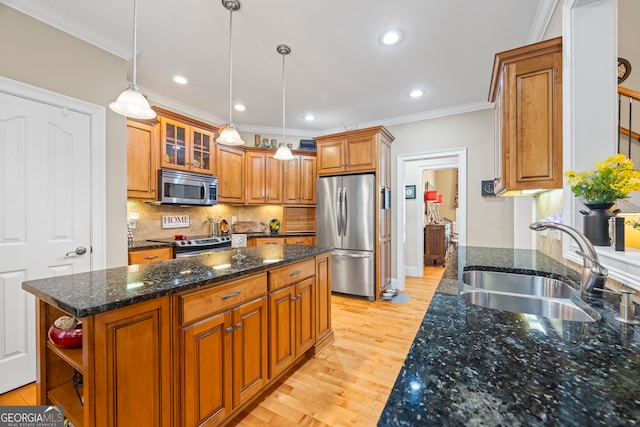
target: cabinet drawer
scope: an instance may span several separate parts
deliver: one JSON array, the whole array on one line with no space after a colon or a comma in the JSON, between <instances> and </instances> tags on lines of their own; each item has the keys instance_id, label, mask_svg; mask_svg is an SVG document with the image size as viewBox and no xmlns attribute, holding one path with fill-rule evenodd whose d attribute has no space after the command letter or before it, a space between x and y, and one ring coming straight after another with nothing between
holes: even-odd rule
<instances>
[{"instance_id":1,"label":"cabinet drawer","mask_svg":"<svg viewBox=\"0 0 640 427\"><path fill-rule=\"evenodd\" d=\"M266 273L207 289L186 294L179 297L179 307L181 324L186 324L232 307L255 298L265 295L267 290L267 280Z\"/></svg>"},{"instance_id":2,"label":"cabinet drawer","mask_svg":"<svg viewBox=\"0 0 640 427\"><path fill-rule=\"evenodd\" d=\"M289 285L300 281L304 279L315 275L315 263L313 259L293 264L268 272L269 278L269 292L283 288Z\"/></svg>"},{"instance_id":3,"label":"cabinet drawer","mask_svg":"<svg viewBox=\"0 0 640 427\"><path fill-rule=\"evenodd\" d=\"M289 237L285 238L285 243L288 244L296 244L313 245L314 243L314 237L310 236L301 236L297 237Z\"/></svg>"},{"instance_id":4,"label":"cabinet drawer","mask_svg":"<svg viewBox=\"0 0 640 427\"><path fill-rule=\"evenodd\" d=\"M171 259L173 258L173 253L171 247L164 247L162 248L145 249L137 250L133 250L129 251L128 256L128 265L136 264L140 264L159 261Z\"/></svg>"}]
</instances>

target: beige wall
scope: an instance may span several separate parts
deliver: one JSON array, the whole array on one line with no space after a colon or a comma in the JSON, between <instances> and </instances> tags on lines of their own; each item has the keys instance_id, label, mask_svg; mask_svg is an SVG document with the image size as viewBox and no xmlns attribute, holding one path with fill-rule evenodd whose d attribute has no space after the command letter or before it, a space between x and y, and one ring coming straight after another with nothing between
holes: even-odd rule
<instances>
[{"instance_id":1,"label":"beige wall","mask_svg":"<svg viewBox=\"0 0 640 427\"><path fill-rule=\"evenodd\" d=\"M486 109L478 111L389 127L387 128L396 138L392 145L392 188L399 188L396 178L396 157L402 155L466 147L468 160L466 185L468 192L467 200L459 199L459 208L467 211L467 245L489 247L513 247L513 201L509 198L482 198L481 193L481 180L494 179L494 109ZM398 236L393 235L393 254L398 250ZM396 212L392 211L392 222L405 220L396 216ZM396 266L393 264L393 277L396 277Z\"/></svg>"},{"instance_id":2,"label":"beige wall","mask_svg":"<svg viewBox=\"0 0 640 427\"><path fill-rule=\"evenodd\" d=\"M109 111L108 106L126 86L126 61L31 18L0 3L0 75L15 80L102 106L106 108L106 257L108 267L127 265L126 230L126 138L125 118Z\"/></svg>"}]
</instances>

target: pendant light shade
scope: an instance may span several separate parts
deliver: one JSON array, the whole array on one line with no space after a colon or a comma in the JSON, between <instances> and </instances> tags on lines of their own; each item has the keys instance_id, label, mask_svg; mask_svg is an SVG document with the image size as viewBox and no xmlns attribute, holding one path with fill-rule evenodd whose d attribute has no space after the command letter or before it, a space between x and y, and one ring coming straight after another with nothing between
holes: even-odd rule
<instances>
[{"instance_id":1,"label":"pendant light shade","mask_svg":"<svg viewBox=\"0 0 640 427\"><path fill-rule=\"evenodd\" d=\"M245 143L241 138L238 132L233 125L232 120L232 18L233 12L240 9L240 2L237 0L222 0L222 5L228 10L230 15L229 36L229 122L219 130L220 133L215 142L225 145L244 145Z\"/></svg>"},{"instance_id":2,"label":"pendant light shade","mask_svg":"<svg viewBox=\"0 0 640 427\"><path fill-rule=\"evenodd\" d=\"M283 67L283 71L282 94L283 92L282 101L283 123L283 143L278 149L274 157L275 159L282 160L292 160L293 156L290 149L286 145L285 107L286 92L285 90L286 86L285 73L285 58L291 51L290 46L283 44L281 44L276 47L277 52L282 55Z\"/></svg>"},{"instance_id":3,"label":"pendant light shade","mask_svg":"<svg viewBox=\"0 0 640 427\"><path fill-rule=\"evenodd\" d=\"M137 69L137 0L134 0L134 15L133 38L133 77L132 82L125 91L121 93L117 100L109 104L110 109L117 113L131 118L144 119L152 119L156 117L156 112L150 108L147 98L140 91L136 85Z\"/></svg>"}]
</instances>

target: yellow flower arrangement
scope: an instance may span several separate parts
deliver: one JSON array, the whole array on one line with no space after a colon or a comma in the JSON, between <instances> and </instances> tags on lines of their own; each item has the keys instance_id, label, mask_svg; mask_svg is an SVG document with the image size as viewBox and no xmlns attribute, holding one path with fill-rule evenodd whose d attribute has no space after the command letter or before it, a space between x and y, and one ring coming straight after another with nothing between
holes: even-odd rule
<instances>
[{"instance_id":1,"label":"yellow flower arrangement","mask_svg":"<svg viewBox=\"0 0 640 427\"><path fill-rule=\"evenodd\" d=\"M640 191L640 171L635 171L632 161L622 154L617 154L610 157L603 162L597 162L595 165L596 170L591 170L578 173L572 170L567 171L565 175L573 193L578 197L580 197L588 204L612 204L621 199L627 198L630 192L635 191Z\"/></svg>"}]
</instances>

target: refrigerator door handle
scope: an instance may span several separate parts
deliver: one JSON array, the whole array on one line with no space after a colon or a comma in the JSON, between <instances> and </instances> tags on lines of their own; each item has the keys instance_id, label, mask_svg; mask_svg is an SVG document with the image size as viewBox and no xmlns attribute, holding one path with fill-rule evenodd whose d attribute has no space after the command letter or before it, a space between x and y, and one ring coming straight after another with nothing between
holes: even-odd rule
<instances>
[{"instance_id":1,"label":"refrigerator door handle","mask_svg":"<svg viewBox=\"0 0 640 427\"><path fill-rule=\"evenodd\" d=\"M343 213L342 211L343 232L342 236L346 236L347 232L347 210L348 212L347 205L347 194L346 187L343 187L343 200L342 205Z\"/></svg>"},{"instance_id":2,"label":"refrigerator door handle","mask_svg":"<svg viewBox=\"0 0 640 427\"><path fill-rule=\"evenodd\" d=\"M341 189L342 188L338 187L336 195L336 218L338 235L341 236L342 234L342 223L341 219L342 217L341 213L342 209L341 207L342 197Z\"/></svg>"},{"instance_id":3,"label":"refrigerator door handle","mask_svg":"<svg viewBox=\"0 0 640 427\"><path fill-rule=\"evenodd\" d=\"M355 258L368 258L372 255L370 254L334 254L332 255L338 257Z\"/></svg>"}]
</instances>

